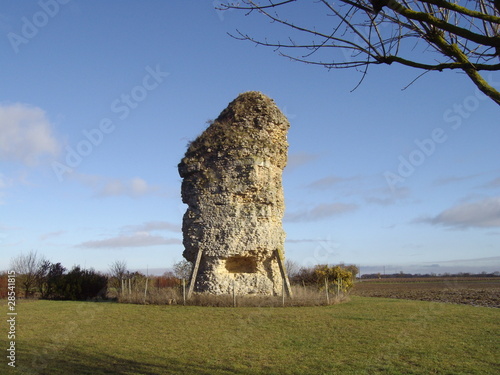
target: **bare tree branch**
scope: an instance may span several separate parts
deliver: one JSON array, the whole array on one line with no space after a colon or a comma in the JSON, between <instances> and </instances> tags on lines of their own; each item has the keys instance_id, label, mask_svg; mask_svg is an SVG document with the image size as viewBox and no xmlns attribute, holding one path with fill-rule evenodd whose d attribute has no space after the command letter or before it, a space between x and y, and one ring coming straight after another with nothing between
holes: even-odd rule
<instances>
[{"instance_id":1,"label":"bare tree branch","mask_svg":"<svg viewBox=\"0 0 500 375\"><path fill-rule=\"evenodd\" d=\"M483 20L492 22L496 23L500 23L500 17L492 15L485 13L485 11L481 12L475 11L459 5L455 3L442 0L421 0L422 2L432 4L442 8L448 9L462 14L468 16L478 18Z\"/></svg>"},{"instance_id":2,"label":"bare tree branch","mask_svg":"<svg viewBox=\"0 0 500 375\"><path fill-rule=\"evenodd\" d=\"M475 33L467 29L451 24L428 13L414 11L408 8L403 7L402 5L393 0L387 2L387 7L409 19L425 22L441 30L447 31L461 37L479 44L487 45L495 47L500 47L500 37L492 37Z\"/></svg>"},{"instance_id":3,"label":"bare tree branch","mask_svg":"<svg viewBox=\"0 0 500 375\"><path fill-rule=\"evenodd\" d=\"M323 66L329 69L338 68L361 68L362 82L368 71L367 66L374 64L399 64L427 71L462 70L481 91L500 105L500 94L498 89L489 85L479 72L484 71L500 71L500 0L476 0L458 4L451 0L339 0L335 2L322 0L306 5L302 2L291 0L281 2L248 0L243 0L241 4L227 3L223 5L224 9L242 9L248 15L254 11L276 24L291 31L287 42L275 41L251 36L238 30L234 38L251 41L257 45L272 47L282 56L304 63ZM323 7L322 13L329 18L327 22L313 23L301 14L319 6ZM323 52L332 50L342 51L341 56ZM290 10L285 18L277 12Z\"/></svg>"}]
</instances>

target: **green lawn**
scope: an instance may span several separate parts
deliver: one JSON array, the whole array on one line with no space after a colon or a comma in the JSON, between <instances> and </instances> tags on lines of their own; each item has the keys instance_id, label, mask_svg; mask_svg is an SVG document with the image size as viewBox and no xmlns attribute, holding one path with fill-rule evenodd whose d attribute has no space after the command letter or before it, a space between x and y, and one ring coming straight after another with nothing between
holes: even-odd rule
<instances>
[{"instance_id":1,"label":"green lawn","mask_svg":"<svg viewBox=\"0 0 500 375\"><path fill-rule=\"evenodd\" d=\"M104 374L359 374L500 374L499 309L484 308L427 302L358 297L353 297L350 302L326 307L269 308L231 308L137 305L100 303L38 301L19 304L17 322L17 368L10 369L5 358L0 369L1 374L45 374L49 375ZM2 332L6 332L6 319L2 319ZM7 312L5 301L2 306Z\"/></svg>"}]
</instances>

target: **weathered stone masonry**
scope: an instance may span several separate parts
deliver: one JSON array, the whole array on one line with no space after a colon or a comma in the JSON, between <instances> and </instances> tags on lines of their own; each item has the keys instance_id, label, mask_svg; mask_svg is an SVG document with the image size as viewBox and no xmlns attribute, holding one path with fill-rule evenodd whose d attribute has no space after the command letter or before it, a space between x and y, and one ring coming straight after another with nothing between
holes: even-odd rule
<instances>
[{"instance_id":1,"label":"weathered stone masonry","mask_svg":"<svg viewBox=\"0 0 500 375\"><path fill-rule=\"evenodd\" d=\"M233 279L237 294L281 294L283 280L278 261L279 254L283 255L285 235L282 226L284 211L284 198L282 184L282 173L287 161L287 133L290 123L270 98L258 92L247 92L238 96L200 136L192 142L178 167L182 181L182 200L189 206L183 218L184 257L194 263L200 250L201 257L193 291L217 294L233 293Z\"/></svg>"}]
</instances>

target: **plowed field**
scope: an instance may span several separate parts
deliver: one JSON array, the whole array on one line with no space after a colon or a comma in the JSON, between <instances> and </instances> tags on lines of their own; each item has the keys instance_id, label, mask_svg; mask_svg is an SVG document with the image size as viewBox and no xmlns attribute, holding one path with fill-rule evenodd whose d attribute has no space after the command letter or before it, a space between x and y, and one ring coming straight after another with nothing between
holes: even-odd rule
<instances>
[{"instance_id":1,"label":"plowed field","mask_svg":"<svg viewBox=\"0 0 500 375\"><path fill-rule=\"evenodd\" d=\"M429 301L443 302L500 308L500 278L451 278L447 279L439 278L384 279L376 280L363 280L356 283L351 294L360 296L392 298Z\"/></svg>"}]
</instances>

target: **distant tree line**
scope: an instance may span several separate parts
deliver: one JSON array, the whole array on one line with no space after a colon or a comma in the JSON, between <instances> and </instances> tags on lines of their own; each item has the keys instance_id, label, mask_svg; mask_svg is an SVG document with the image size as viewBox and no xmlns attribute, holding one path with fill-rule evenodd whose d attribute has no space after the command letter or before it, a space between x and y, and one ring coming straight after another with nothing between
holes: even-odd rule
<instances>
[{"instance_id":1,"label":"distant tree line","mask_svg":"<svg viewBox=\"0 0 500 375\"><path fill-rule=\"evenodd\" d=\"M188 279L191 268L191 263L184 261L174 263L173 272L167 271L161 276L149 276L137 271L133 272L129 271L125 261L116 261L111 265L108 273L104 274L93 269L84 269L79 266L74 266L69 270L60 263L54 263L32 250L27 254L21 254L11 260L10 269L16 272L17 295L27 298L34 298L64 300L86 300L110 298L119 300L123 296L141 293L145 295L156 290L171 288L179 288L182 284L182 279ZM0 298L5 298L7 294L7 273L0 273Z\"/></svg>"}]
</instances>

